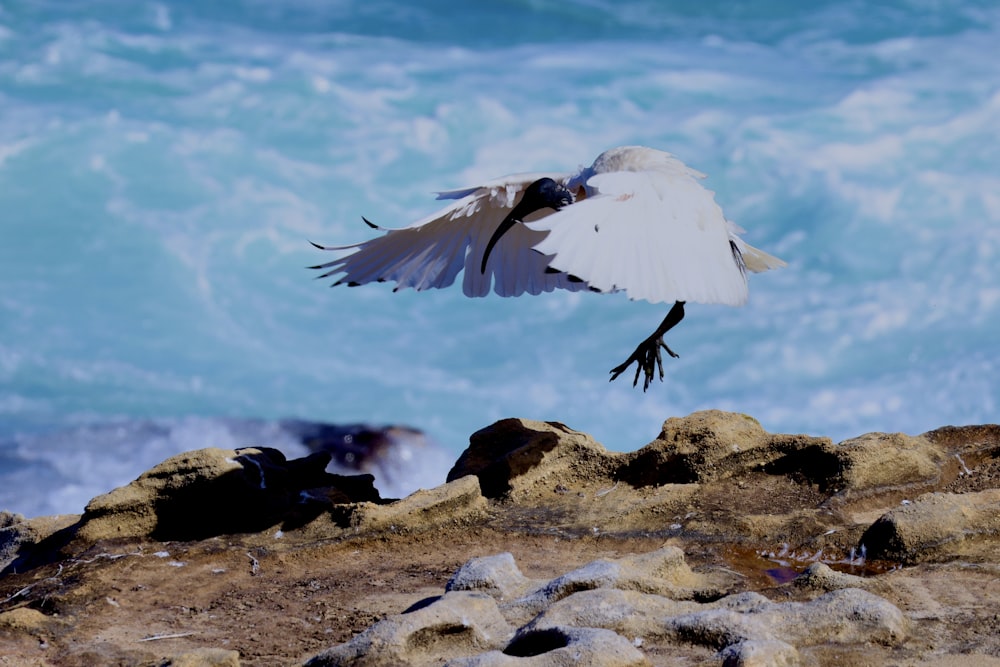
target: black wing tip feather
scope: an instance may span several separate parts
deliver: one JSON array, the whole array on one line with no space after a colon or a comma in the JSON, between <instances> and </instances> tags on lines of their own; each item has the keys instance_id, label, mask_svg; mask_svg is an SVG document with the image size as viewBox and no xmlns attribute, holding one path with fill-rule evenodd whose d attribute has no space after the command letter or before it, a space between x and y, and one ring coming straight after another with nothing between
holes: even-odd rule
<instances>
[{"instance_id":1,"label":"black wing tip feather","mask_svg":"<svg viewBox=\"0 0 1000 667\"><path fill-rule=\"evenodd\" d=\"M745 261L741 252L738 246L734 241L730 240L731 251L734 259L742 275L746 280L747 269Z\"/></svg>"},{"instance_id":2,"label":"black wing tip feather","mask_svg":"<svg viewBox=\"0 0 1000 667\"><path fill-rule=\"evenodd\" d=\"M322 245L313 241L309 240L309 243L314 247L321 250L339 250L344 248L334 247L330 247ZM383 231L387 231L378 225L372 222L363 216L362 215L362 219L366 225L372 229Z\"/></svg>"},{"instance_id":3,"label":"black wing tip feather","mask_svg":"<svg viewBox=\"0 0 1000 667\"><path fill-rule=\"evenodd\" d=\"M305 267L306 268L311 270L315 270L326 269L334 266L340 263L340 260L334 260L334 261L326 263ZM337 272L337 269L334 269L323 275L319 276L320 278L332 275Z\"/></svg>"}]
</instances>

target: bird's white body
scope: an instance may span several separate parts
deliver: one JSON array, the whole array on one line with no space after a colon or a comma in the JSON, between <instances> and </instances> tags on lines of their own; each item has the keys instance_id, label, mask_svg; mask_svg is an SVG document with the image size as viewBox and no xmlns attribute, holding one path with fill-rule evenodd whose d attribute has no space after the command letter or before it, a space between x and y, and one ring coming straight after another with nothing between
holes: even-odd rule
<instances>
[{"instance_id":1,"label":"bird's white body","mask_svg":"<svg viewBox=\"0 0 1000 667\"><path fill-rule=\"evenodd\" d=\"M396 289L411 287L419 290L451 286L464 268L463 291L469 297L487 296L491 288L502 297L562 290L624 291L630 298L654 302L694 302L742 305L747 299L746 270L757 272L782 266L786 263L745 243L737 235L741 230L726 219L711 193L698 182L704 176L668 153L644 147L630 146L605 150L591 166L572 173L536 173L512 175L472 188L439 193L438 199L451 200L446 207L406 227L388 230L383 236L358 244L329 249L355 251L323 265L328 275L344 274L338 283L396 282ZM510 213L529 184L546 176L573 191L578 201L557 211L543 209L525 217L524 224L515 224L499 239L482 272L481 263L488 242L502 219Z\"/></svg>"}]
</instances>

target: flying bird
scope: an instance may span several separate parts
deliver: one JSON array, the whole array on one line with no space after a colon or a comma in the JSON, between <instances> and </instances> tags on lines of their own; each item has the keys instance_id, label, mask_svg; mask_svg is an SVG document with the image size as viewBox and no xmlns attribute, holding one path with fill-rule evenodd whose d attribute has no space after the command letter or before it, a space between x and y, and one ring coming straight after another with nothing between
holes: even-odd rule
<instances>
[{"instance_id":1,"label":"flying bird","mask_svg":"<svg viewBox=\"0 0 1000 667\"><path fill-rule=\"evenodd\" d=\"M636 362L634 387L643 373L645 392L657 370L662 382L664 375L661 348L674 358L678 356L664 341L664 335L683 319L686 301L742 306L748 298L747 271L760 272L785 266L785 262L745 243L737 234L744 231L725 218L712 193L698 182L705 177L669 153L636 145L605 150L591 165L569 173L523 173L492 180L476 187L440 192L436 198L450 202L444 208L403 228L387 229L362 219L384 235L349 246L314 246L343 254L335 260L309 268L326 270L319 278L338 276L333 285L357 286L373 282L395 282L394 291L404 288L424 289L449 287L463 270L463 292L470 297L484 297L492 290L503 298L559 289L605 293L624 292L631 299L673 304L663 321L623 363L610 370L612 381Z\"/></svg>"}]
</instances>

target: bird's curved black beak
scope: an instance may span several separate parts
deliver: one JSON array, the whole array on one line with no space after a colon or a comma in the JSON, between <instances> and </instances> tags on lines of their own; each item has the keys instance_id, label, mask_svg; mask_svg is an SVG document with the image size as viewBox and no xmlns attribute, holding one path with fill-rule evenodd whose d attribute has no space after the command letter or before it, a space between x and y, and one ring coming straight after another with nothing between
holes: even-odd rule
<instances>
[{"instance_id":1,"label":"bird's curved black beak","mask_svg":"<svg viewBox=\"0 0 1000 667\"><path fill-rule=\"evenodd\" d=\"M485 270L488 259L493 248L502 236L515 224L521 221L515 216L516 210L507 215L497 228L487 244L482 260L481 267L481 273L485 275Z\"/></svg>"},{"instance_id":2,"label":"bird's curved black beak","mask_svg":"<svg viewBox=\"0 0 1000 667\"><path fill-rule=\"evenodd\" d=\"M491 252L498 241L515 223L520 222L529 214L546 207L551 208L557 211L574 203L573 194L566 188L550 178L542 178L529 185L521 201L504 219L497 228L487 244L483 256L481 267L481 273L485 274L486 265Z\"/></svg>"}]
</instances>

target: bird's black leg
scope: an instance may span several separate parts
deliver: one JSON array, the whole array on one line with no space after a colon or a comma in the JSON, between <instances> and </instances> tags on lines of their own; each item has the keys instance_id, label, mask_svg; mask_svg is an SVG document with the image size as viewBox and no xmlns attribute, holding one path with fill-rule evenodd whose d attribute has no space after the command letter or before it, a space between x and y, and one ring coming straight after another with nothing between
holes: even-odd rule
<instances>
[{"instance_id":1,"label":"bird's black leg","mask_svg":"<svg viewBox=\"0 0 1000 667\"><path fill-rule=\"evenodd\" d=\"M644 393L648 388L654 375L654 371L658 370L661 382L664 377L662 358L660 350L661 346L672 357L679 357L663 340L665 333L679 323L684 317L684 301L677 301L656 330L647 338L638 345L636 349L625 362L612 369L610 381L617 379L634 361L637 365L633 386L637 386L640 373L644 373Z\"/></svg>"}]
</instances>

